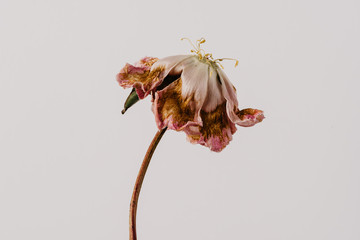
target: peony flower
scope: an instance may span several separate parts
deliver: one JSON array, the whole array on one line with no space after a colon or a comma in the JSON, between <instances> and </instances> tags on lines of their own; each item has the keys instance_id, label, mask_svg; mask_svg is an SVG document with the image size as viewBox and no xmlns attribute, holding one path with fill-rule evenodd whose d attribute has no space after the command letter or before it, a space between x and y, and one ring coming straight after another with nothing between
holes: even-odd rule
<instances>
[{"instance_id":1,"label":"peony flower","mask_svg":"<svg viewBox=\"0 0 360 240\"><path fill-rule=\"evenodd\" d=\"M155 116L156 124L159 129L165 128L185 132L189 141L209 147L213 151L220 152L232 140L232 136L237 130L235 125L249 127L261 122L264 118L263 111L250 108L239 110L236 94L236 90L222 69L220 62L226 59L213 59L212 54L205 54L200 46L206 40L200 39L192 52L196 54L171 56L160 59L152 57L145 57L133 65L126 64L117 75L117 82L124 88L134 88L126 102L123 113L138 100L151 95L152 99L152 110Z\"/></svg>"}]
</instances>

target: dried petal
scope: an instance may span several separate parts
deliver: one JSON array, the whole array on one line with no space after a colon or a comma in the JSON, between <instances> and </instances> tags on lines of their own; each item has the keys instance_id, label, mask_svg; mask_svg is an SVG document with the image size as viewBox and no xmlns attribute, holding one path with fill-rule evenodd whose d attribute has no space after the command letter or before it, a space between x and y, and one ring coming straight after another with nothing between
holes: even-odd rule
<instances>
[{"instance_id":1,"label":"dried petal","mask_svg":"<svg viewBox=\"0 0 360 240\"><path fill-rule=\"evenodd\" d=\"M140 99L142 99L149 95L151 91L161 84L159 77L160 73L165 69L161 68L158 68L151 71L151 66L159 59L150 57L147 57L142 59L134 65L126 64L124 68L120 72L117 76L117 80L122 88L127 88L132 87L136 89L137 94Z\"/></svg>"}]
</instances>

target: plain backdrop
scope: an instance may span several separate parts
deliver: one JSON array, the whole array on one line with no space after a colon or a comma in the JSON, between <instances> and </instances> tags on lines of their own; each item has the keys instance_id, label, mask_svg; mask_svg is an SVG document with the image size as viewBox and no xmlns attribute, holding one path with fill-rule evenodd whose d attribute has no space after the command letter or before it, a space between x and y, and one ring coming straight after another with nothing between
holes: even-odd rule
<instances>
[{"instance_id":1,"label":"plain backdrop","mask_svg":"<svg viewBox=\"0 0 360 240\"><path fill-rule=\"evenodd\" d=\"M128 238L128 213L131 194L138 170L148 146L157 130L149 98L137 103L124 115L120 114L129 90L120 89L114 77L127 62L133 63L145 56L163 57L179 54L190 54L191 45L179 38L186 37L193 39L207 38L203 48L217 58L230 57L239 59L239 67L234 69L233 62L224 62L225 71L237 89L240 108L252 107L264 110L267 119L252 128L239 128L232 141L221 153L215 153L202 146L189 144L183 132L167 131L155 152L143 185L138 207L138 235L140 240L229 239L264 240L360 240L360 156L359 151L360 83L360 2L356 0L334 0L178 1L155 0L151 1L116 0L110 1L8 1L0 0L0 240L116 240Z\"/></svg>"}]
</instances>

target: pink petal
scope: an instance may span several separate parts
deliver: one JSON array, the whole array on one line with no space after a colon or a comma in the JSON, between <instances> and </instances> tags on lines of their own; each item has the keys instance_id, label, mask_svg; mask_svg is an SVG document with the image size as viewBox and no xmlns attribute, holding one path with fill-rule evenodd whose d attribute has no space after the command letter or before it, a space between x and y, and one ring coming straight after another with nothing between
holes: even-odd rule
<instances>
[{"instance_id":1,"label":"pink petal","mask_svg":"<svg viewBox=\"0 0 360 240\"><path fill-rule=\"evenodd\" d=\"M224 72L219 68L218 71L222 84L222 92L227 102L226 109L228 116L232 122L240 126L247 127L253 126L257 123L261 122L265 117L264 116L263 111L255 109L250 108L239 111L238 106L238 102L236 97L236 93L235 89Z\"/></svg>"},{"instance_id":2,"label":"pink petal","mask_svg":"<svg viewBox=\"0 0 360 240\"><path fill-rule=\"evenodd\" d=\"M117 75L117 80L120 85L124 88L134 87L140 99L142 99L149 95L151 91L161 84L162 80L159 79L159 76L163 70L163 68L158 68L151 70L152 65L159 59L151 57L145 57L138 62L133 65L127 64L121 70Z\"/></svg>"}]
</instances>

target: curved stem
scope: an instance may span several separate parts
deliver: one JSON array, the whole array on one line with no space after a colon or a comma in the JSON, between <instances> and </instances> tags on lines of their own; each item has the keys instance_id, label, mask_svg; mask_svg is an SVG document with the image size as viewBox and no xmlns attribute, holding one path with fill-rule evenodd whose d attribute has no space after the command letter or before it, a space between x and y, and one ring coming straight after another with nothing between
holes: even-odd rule
<instances>
[{"instance_id":1,"label":"curved stem","mask_svg":"<svg viewBox=\"0 0 360 240\"><path fill-rule=\"evenodd\" d=\"M158 144L161 139L167 128L158 131L154 137L147 151L142 164L139 171L133 191L132 197L130 205L129 227L129 239L132 240L137 240L136 229L136 219L137 205L140 192L143 181L152 156Z\"/></svg>"}]
</instances>

